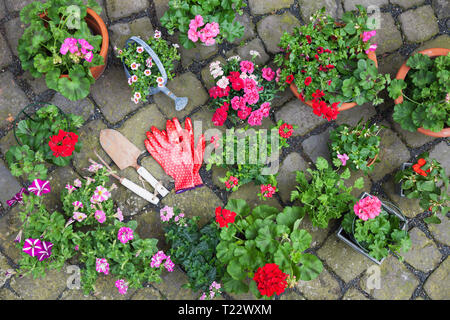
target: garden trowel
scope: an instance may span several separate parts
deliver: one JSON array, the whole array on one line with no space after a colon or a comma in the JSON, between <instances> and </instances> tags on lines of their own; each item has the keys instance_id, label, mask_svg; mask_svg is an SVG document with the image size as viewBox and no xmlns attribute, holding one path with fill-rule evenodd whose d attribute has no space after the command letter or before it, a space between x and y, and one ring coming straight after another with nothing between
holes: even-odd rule
<instances>
[{"instance_id":1,"label":"garden trowel","mask_svg":"<svg viewBox=\"0 0 450 320\"><path fill-rule=\"evenodd\" d=\"M105 151L118 167L121 171L122 170L128 167L134 167L137 171L139 175L152 185L156 192L160 194L162 197L166 196L169 192L161 183L154 178L152 174L145 169L145 168L138 164L138 158L142 152L124 136L118 131L111 129L103 129L100 133L100 144Z\"/></svg>"}]
</instances>

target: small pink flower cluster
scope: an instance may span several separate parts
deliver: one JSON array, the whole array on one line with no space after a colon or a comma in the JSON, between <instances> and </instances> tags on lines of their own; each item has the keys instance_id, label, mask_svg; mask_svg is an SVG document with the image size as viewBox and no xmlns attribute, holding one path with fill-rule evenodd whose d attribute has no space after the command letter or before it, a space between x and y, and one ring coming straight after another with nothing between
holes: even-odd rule
<instances>
[{"instance_id":1,"label":"small pink flower cluster","mask_svg":"<svg viewBox=\"0 0 450 320\"><path fill-rule=\"evenodd\" d=\"M215 45L215 37L219 35L220 31L219 24L215 22L204 24L203 17L200 15L196 15L195 18L190 21L189 29L188 33L188 37L192 42L196 42L200 39L201 42L205 43L205 45ZM205 25L205 27L197 32L198 28Z\"/></svg>"},{"instance_id":2,"label":"small pink flower cluster","mask_svg":"<svg viewBox=\"0 0 450 320\"><path fill-rule=\"evenodd\" d=\"M358 217L364 221L366 221L369 219L373 219L379 215L381 211L381 201L375 196L368 196L364 198L359 200L354 206L354 212Z\"/></svg>"},{"instance_id":3,"label":"small pink flower cluster","mask_svg":"<svg viewBox=\"0 0 450 320\"><path fill-rule=\"evenodd\" d=\"M268 185L262 185L260 186L261 190L261 193L262 197L267 198L271 198L276 192L276 187L275 187L270 184L266 184Z\"/></svg>"},{"instance_id":4,"label":"small pink flower cluster","mask_svg":"<svg viewBox=\"0 0 450 320\"><path fill-rule=\"evenodd\" d=\"M376 30L371 30L373 31L367 31L363 33L363 42L365 42L369 41L369 39L376 35ZM367 54L372 51L376 51L377 47L377 44L371 44L369 48L365 51L366 53Z\"/></svg>"},{"instance_id":5,"label":"small pink flower cluster","mask_svg":"<svg viewBox=\"0 0 450 320\"><path fill-rule=\"evenodd\" d=\"M134 239L134 236L133 231L131 228L127 227L121 227L118 231L118 238L120 242L124 244L128 242L130 240Z\"/></svg>"},{"instance_id":6,"label":"small pink flower cluster","mask_svg":"<svg viewBox=\"0 0 450 320\"><path fill-rule=\"evenodd\" d=\"M225 183L227 189L230 189L234 187L235 186L237 186L239 181L237 177L231 176L230 176L228 180Z\"/></svg>"},{"instance_id":7,"label":"small pink flower cluster","mask_svg":"<svg viewBox=\"0 0 450 320\"><path fill-rule=\"evenodd\" d=\"M93 54L92 50L94 49L92 45L88 44L90 43L84 39L66 38L60 48L60 54L65 55L69 52L79 57L84 58L87 62L91 62L93 58ZM78 44L82 46L79 48Z\"/></svg>"},{"instance_id":8,"label":"small pink flower cluster","mask_svg":"<svg viewBox=\"0 0 450 320\"><path fill-rule=\"evenodd\" d=\"M150 265L153 268L159 268L165 259L164 266L168 272L173 272L175 264L171 261L170 256L166 256L163 251L159 251L152 257Z\"/></svg>"},{"instance_id":9,"label":"small pink flower cluster","mask_svg":"<svg viewBox=\"0 0 450 320\"><path fill-rule=\"evenodd\" d=\"M120 279L116 281L115 285L118 289L119 293L122 295L126 294L128 287L128 283L126 283L124 279Z\"/></svg>"},{"instance_id":10,"label":"small pink flower cluster","mask_svg":"<svg viewBox=\"0 0 450 320\"><path fill-rule=\"evenodd\" d=\"M166 206L160 210L160 215L161 221L166 222L170 221L174 216L174 221L177 222L186 215L183 214L185 213L181 213L175 216L175 214L173 208L168 206Z\"/></svg>"},{"instance_id":11,"label":"small pink flower cluster","mask_svg":"<svg viewBox=\"0 0 450 320\"><path fill-rule=\"evenodd\" d=\"M105 258L99 259L101 258L96 258L96 271L100 273L105 273L103 274L108 275L109 273L109 264Z\"/></svg>"},{"instance_id":12,"label":"small pink flower cluster","mask_svg":"<svg viewBox=\"0 0 450 320\"><path fill-rule=\"evenodd\" d=\"M213 281L209 288L210 292L208 297L205 292L203 293L199 299L200 300L206 300L204 299L212 300L215 296L216 294L220 294L221 292L221 285L215 281Z\"/></svg>"}]
</instances>

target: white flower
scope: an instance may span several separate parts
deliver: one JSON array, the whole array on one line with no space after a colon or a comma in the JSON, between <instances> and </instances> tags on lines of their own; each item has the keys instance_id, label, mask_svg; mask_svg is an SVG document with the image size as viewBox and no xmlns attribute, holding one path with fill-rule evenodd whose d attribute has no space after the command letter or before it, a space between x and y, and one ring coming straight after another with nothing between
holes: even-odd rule
<instances>
[{"instance_id":1,"label":"white flower","mask_svg":"<svg viewBox=\"0 0 450 320\"><path fill-rule=\"evenodd\" d=\"M246 72L242 72L240 76L241 79L245 79L249 77L248 76Z\"/></svg>"},{"instance_id":2,"label":"white flower","mask_svg":"<svg viewBox=\"0 0 450 320\"><path fill-rule=\"evenodd\" d=\"M139 92L135 92L134 97L135 98L140 99L141 97L141 93Z\"/></svg>"},{"instance_id":3,"label":"white flower","mask_svg":"<svg viewBox=\"0 0 450 320\"><path fill-rule=\"evenodd\" d=\"M134 82L138 81L138 77L135 75L134 74L131 78L132 82Z\"/></svg>"},{"instance_id":4,"label":"white flower","mask_svg":"<svg viewBox=\"0 0 450 320\"><path fill-rule=\"evenodd\" d=\"M254 50L250 50L249 52L252 56L256 57L254 56L260 56L260 53L258 51Z\"/></svg>"},{"instance_id":5,"label":"white flower","mask_svg":"<svg viewBox=\"0 0 450 320\"><path fill-rule=\"evenodd\" d=\"M131 77L129 78L128 79L128 84L131 85L132 85L133 82Z\"/></svg>"},{"instance_id":6,"label":"white flower","mask_svg":"<svg viewBox=\"0 0 450 320\"><path fill-rule=\"evenodd\" d=\"M139 53L141 53L145 50L144 49L142 46L138 46L140 47L137 47L136 51Z\"/></svg>"},{"instance_id":7,"label":"white flower","mask_svg":"<svg viewBox=\"0 0 450 320\"><path fill-rule=\"evenodd\" d=\"M158 82L158 87L164 87L164 83L160 82L159 84Z\"/></svg>"},{"instance_id":8,"label":"white flower","mask_svg":"<svg viewBox=\"0 0 450 320\"><path fill-rule=\"evenodd\" d=\"M144 72L144 73L146 76L150 76L151 74L151 70L150 69L146 69Z\"/></svg>"},{"instance_id":9,"label":"white flower","mask_svg":"<svg viewBox=\"0 0 450 320\"><path fill-rule=\"evenodd\" d=\"M238 61L242 60L241 59L240 56L236 55L234 56L232 56L227 59L227 61L230 61L234 59Z\"/></svg>"},{"instance_id":10,"label":"white flower","mask_svg":"<svg viewBox=\"0 0 450 320\"><path fill-rule=\"evenodd\" d=\"M137 70L139 67L141 65L134 62L130 65L130 66L132 70Z\"/></svg>"},{"instance_id":11,"label":"white flower","mask_svg":"<svg viewBox=\"0 0 450 320\"><path fill-rule=\"evenodd\" d=\"M159 77L155 80L159 83L157 84L162 83L164 82L164 79L161 77Z\"/></svg>"},{"instance_id":12,"label":"white flower","mask_svg":"<svg viewBox=\"0 0 450 320\"><path fill-rule=\"evenodd\" d=\"M223 76L222 77L218 82L217 80L217 84L220 88L224 89L228 86L229 82L229 79L227 77Z\"/></svg>"},{"instance_id":13,"label":"white flower","mask_svg":"<svg viewBox=\"0 0 450 320\"><path fill-rule=\"evenodd\" d=\"M173 47L177 49L179 48L179 45L175 43L171 45L173 46Z\"/></svg>"},{"instance_id":14,"label":"white flower","mask_svg":"<svg viewBox=\"0 0 450 320\"><path fill-rule=\"evenodd\" d=\"M215 62L211 62L210 66L209 67L211 72L214 69L220 68L220 61L213 61Z\"/></svg>"},{"instance_id":15,"label":"white flower","mask_svg":"<svg viewBox=\"0 0 450 320\"><path fill-rule=\"evenodd\" d=\"M257 82L257 76L253 74L248 77L252 79L256 82Z\"/></svg>"},{"instance_id":16,"label":"white flower","mask_svg":"<svg viewBox=\"0 0 450 320\"><path fill-rule=\"evenodd\" d=\"M154 34L154 38L157 39L159 39L161 36L161 32L159 30L155 30Z\"/></svg>"},{"instance_id":17,"label":"white flower","mask_svg":"<svg viewBox=\"0 0 450 320\"><path fill-rule=\"evenodd\" d=\"M131 98L132 102L133 100L135 104L138 104L139 103L139 99L137 98Z\"/></svg>"},{"instance_id":18,"label":"white flower","mask_svg":"<svg viewBox=\"0 0 450 320\"><path fill-rule=\"evenodd\" d=\"M216 68L218 69L213 69L211 72L211 74L214 78L215 79L218 77L223 75L224 73L222 69L220 68Z\"/></svg>"}]
</instances>

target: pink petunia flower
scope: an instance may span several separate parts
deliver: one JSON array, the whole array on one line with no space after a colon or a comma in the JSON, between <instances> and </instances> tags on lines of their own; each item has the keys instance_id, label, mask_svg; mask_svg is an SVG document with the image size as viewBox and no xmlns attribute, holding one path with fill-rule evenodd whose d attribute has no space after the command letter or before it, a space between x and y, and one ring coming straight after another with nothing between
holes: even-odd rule
<instances>
[{"instance_id":1,"label":"pink petunia flower","mask_svg":"<svg viewBox=\"0 0 450 320\"><path fill-rule=\"evenodd\" d=\"M337 156L337 157L341 162L343 166L345 166L347 161L348 159L349 161L349 159L348 155L344 153L343 155L342 153L342 155L338 153Z\"/></svg>"},{"instance_id":2,"label":"pink petunia flower","mask_svg":"<svg viewBox=\"0 0 450 320\"><path fill-rule=\"evenodd\" d=\"M94 192L94 196L95 196L98 202L102 202L108 200L111 196L111 194L105 187L101 186L97 186L97 187Z\"/></svg>"},{"instance_id":3,"label":"pink petunia flower","mask_svg":"<svg viewBox=\"0 0 450 320\"><path fill-rule=\"evenodd\" d=\"M105 222L106 218L105 212L101 210L96 210L95 214L94 215L95 219L100 223L101 223Z\"/></svg>"},{"instance_id":4,"label":"pink petunia flower","mask_svg":"<svg viewBox=\"0 0 450 320\"><path fill-rule=\"evenodd\" d=\"M87 217L86 214L85 214L81 212L73 212L73 217L72 217L73 219L79 221L77 222L81 222Z\"/></svg>"}]
</instances>

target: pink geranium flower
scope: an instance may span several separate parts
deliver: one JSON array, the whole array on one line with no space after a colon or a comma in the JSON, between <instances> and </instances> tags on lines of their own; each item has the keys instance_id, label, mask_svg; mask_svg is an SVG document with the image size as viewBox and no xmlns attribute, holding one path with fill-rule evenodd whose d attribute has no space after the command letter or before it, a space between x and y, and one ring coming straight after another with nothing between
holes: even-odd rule
<instances>
[{"instance_id":1,"label":"pink geranium flower","mask_svg":"<svg viewBox=\"0 0 450 320\"><path fill-rule=\"evenodd\" d=\"M150 265L152 268L156 268L160 267L161 264L167 257L164 253L163 251L159 251L151 258L151 262Z\"/></svg>"},{"instance_id":2,"label":"pink geranium flower","mask_svg":"<svg viewBox=\"0 0 450 320\"><path fill-rule=\"evenodd\" d=\"M118 239L119 239L121 243L126 243L134 238L133 230L131 228L125 227L121 227L118 232Z\"/></svg>"},{"instance_id":3,"label":"pink geranium flower","mask_svg":"<svg viewBox=\"0 0 450 320\"><path fill-rule=\"evenodd\" d=\"M172 207L166 206L160 210L160 217L163 222L167 222L168 221L174 216L174 212Z\"/></svg>"},{"instance_id":4,"label":"pink geranium flower","mask_svg":"<svg viewBox=\"0 0 450 320\"><path fill-rule=\"evenodd\" d=\"M118 289L119 293L122 295L126 294L128 287L128 283L126 283L124 279L120 279L116 281L115 285Z\"/></svg>"},{"instance_id":5,"label":"pink geranium flower","mask_svg":"<svg viewBox=\"0 0 450 320\"><path fill-rule=\"evenodd\" d=\"M365 51L367 55L368 54L372 51L375 52L377 48L377 44L373 44L371 45L370 45L369 49L368 49Z\"/></svg>"},{"instance_id":6,"label":"pink geranium flower","mask_svg":"<svg viewBox=\"0 0 450 320\"><path fill-rule=\"evenodd\" d=\"M109 273L109 264L105 258L99 259L100 258L96 258L96 271L100 273L105 273L103 274L108 275Z\"/></svg>"},{"instance_id":7,"label":"pink geranium flower","mask_svg":"<svg viewBox=\"0 0 450 320\"><path fill-rule=\"evenodd\" d=\"M344 167L346 165L346 161L350 159L349 158L347 154L342 154L342 155L338 153L337 156L337 157L341 162Z\"/></svg>"},{"instance_id":8,"label":"pink geranium flower","mask_svg":"<svg viewBox=\"0 0 450 320\"><path fill-rule=\"evenodd\" d=\"M372 219L379 215L381 211L381 206L382 204L380 200L375 196L368 196L364 198L359 200L354 206L354 211L357 216L364 221L367 221L368 219Z\"/></svg>"},{"instance_id":9,"label":"pink geranium flower","mask_svg":"<svg viewBox=\"0 0 450 320\"><path fill-rule=\"evenodd\" d=\"M366 42L372 37L376 35L376 30L371 30L373 31L369 31L363 32L363 41Z\"/></svg>"}]
</instances>

